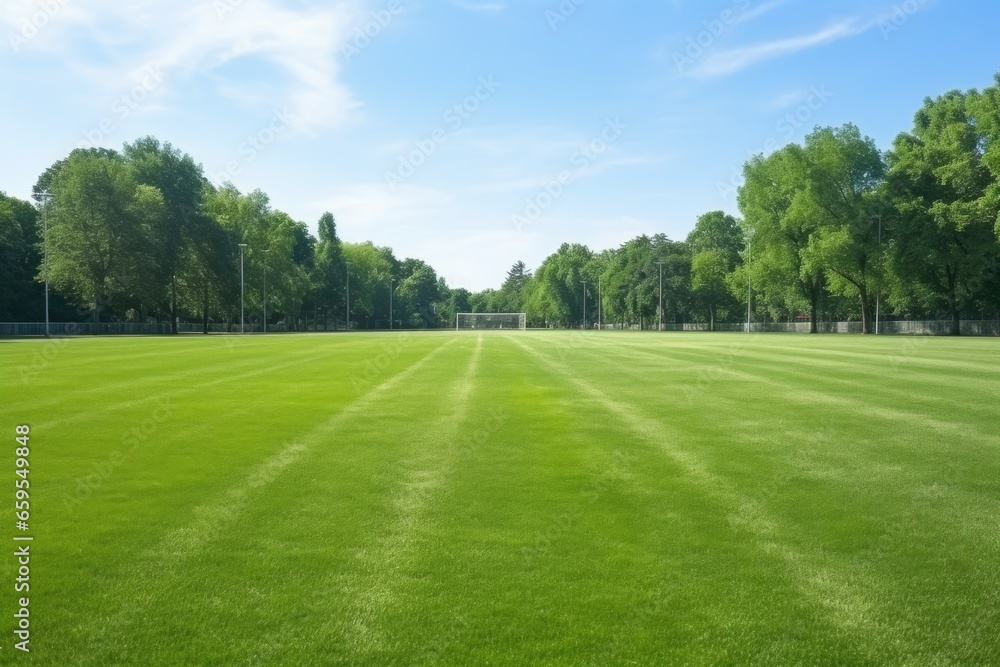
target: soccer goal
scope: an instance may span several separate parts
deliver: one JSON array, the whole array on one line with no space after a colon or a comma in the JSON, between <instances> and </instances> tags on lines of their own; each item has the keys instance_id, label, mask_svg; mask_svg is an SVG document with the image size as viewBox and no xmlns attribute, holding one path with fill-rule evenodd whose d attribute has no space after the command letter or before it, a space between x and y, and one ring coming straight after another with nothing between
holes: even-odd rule
<instances>
[{"instance_id":1,"label":"soccer goal","mask_svg":"<svg viewBox=\"0 0 1000 667\"><path fill-rule=\"evenodd\" d=\"M456 330L471 329L485 330L489 329L494 330L507 329L526 330L526 318L525 313L459 313L456 317Z\"/></svg>"}]
</instances>

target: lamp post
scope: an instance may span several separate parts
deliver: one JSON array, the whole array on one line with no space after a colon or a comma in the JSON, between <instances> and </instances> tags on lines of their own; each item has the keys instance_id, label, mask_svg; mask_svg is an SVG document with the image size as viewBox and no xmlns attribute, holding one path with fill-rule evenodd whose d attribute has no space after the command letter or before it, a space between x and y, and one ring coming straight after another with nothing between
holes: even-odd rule
<instances>
[{"instance_id":1,"label":"lamp post","mask_svg":"<svg viewBox=\"0 0 1000 667\"><path fill-rule=\"evenodd\" d=\"M581 281L583 285L584 289L583 296L583 326L585 330L587 328L586 321L587 323L586 312L586 303L587 291L586 289L587 285L587 281Z\"/></svg>"},{"instance_id":2,"label":"lamp post","mask_svg":"<svg viewBox=\"0 0 1000 667\"><path fill-rule=\"evenodd\" d=\"M393 330L394 321L393 318L393 281L390 277L390 290L389 294L390 300L390 330Z\"/></svg>"},{"instance_id":3,"label":"lamp post","mask_svg":"<svg viewBox=\"0 0 1000 667\"><path fill-rule=\"evenodd\" d=\"M267 333L267 259L269 255L269 250L264 250L265 260L264 264L263 285L263 332Z\"/></svg>"},{"instance_id":4,"label":"lamp post","mask_svg":"<svg viewBox=\"0 0 1000 667\"><path fill-rule=\"evenodd\" d=\"M753 233L751 229L748 233L747 248L747 260L748 282L748 294L747 317L747 333L751 333L751 299L752 279L750 269L750 262L752 255L752 243Z\"/></svg>"},{"instance_id":5,"label":"lamp post","mask_svg":"<svg viewBox=\"0 0 1000 667\"><path fill-rule=\"evenodd\" d=\"M244 288L244 250L247 246L247 243L239 243L240 250L241 266L241 334L245 333L245 323L244 306L245 302L244 295L245 295Z\"/></svg>"},{"instance_id":6,"label":"lamp post","mask_svg":"<svg viewBox=\"0 0 1000 667\"><path fill-rule=\"evenodd\" d=\"M350 262L345 262L346 270L346 328L349 333L350 330L350 275L349 270L350 266Z\"/></svg>"},{"instance_id":7,"label":"lamp post","mask_svg":"<svg viewBox=\"0 0 1000 667\"><path fill-rule=\"evenodd\" d=\"M50 333L49 310L49 270L47 258L47 208L49 200L54 196L46 190L44 190L38 195L42 202L43 222L43 235L44 271L45 289L44 293L45 309L45 336L49 337Z\"/></svg>"},{"instance_id":8,"label":"lamp post","mask_svg":"<svg viewBox=\"0 0 1000 667\"><path fill-rule=\"evenodd\" d=\"M877 288L876 307L876 313L875 334L879 336L880 320L880 283ZM881 215L877 216L878 222L878 240L880 255L881 253L881 239L882 217Z\"/></svg>"},{"instance_id":9,"label":"lamp post","mask_svg":"<svg viewBox=\"0 0 1000 667\"><path fill-rule=\"evenodd\" d=\"M659 269L659 331L662 332L663 328L663 281L662 272L664 261L658 261Z\"/></svg>"}]
</instances>

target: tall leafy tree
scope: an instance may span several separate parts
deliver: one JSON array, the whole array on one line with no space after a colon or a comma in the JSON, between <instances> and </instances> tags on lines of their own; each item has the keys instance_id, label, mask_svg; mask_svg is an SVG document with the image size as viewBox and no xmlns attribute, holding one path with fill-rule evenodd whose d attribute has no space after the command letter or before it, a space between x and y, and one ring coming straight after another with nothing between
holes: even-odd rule
<instances>
[{"instance_id":1,"label":"tall leafy tree","mask_svg":"<svg viewBox=\"0 0 1000 667\"><path fill-rule=\"evenodd\" d=\"M325 322L331 315L338 319L344 314L346 270L342 245L337 233L335 216L327 211L321 217L318 223L319 240L315 248L315 261L312 280L314 293L313 298L323 316Z\"/></svg>"},{"instance_id":2,"label":"tall leafy tree","mask_svg":"<svg viewBox=\"0 0 1000 667\"><path fill-rule=\"evenodd\" d=\"M952 321L951 334L959 334L962 311L975 297L981 286L980 278L997 256L997 245L994 233L998 210L997 201L989 194L996 181L985 159L987 140L969 111L969 95L954 91L934 100L928 99L916 115L913 132L898 135L890 156L890 189L894 203L893 267L900 280L895 291L895 301L914 299L927 308L947 310Z\"/></svg>"},{"instance_id":3,"label":"tall leafy tree","mask_svg":"<svg viewBox=\"0 0 1000 667\"><path fill-rule=\"evenodd\" d=\"M557 252L549 256L536 271L534 285L525 308L530 318L535 321L562 326L580 325L593 320L594 311L590 301L596 301L596 286L592 285L586 293L588 300L588 306L584 307L585 284L592 272L587 269L594 256L591 250L584 245L567 243L562 245Z\"/></svg>"},{"instance_id":4,"label":"tall leafy tree","mask_svg":"<svg viewBox=\"0 0 1000 667\"><path fill-rule=\"evenodd\" d=\"M500 289L502 302L501 309L506 312L522 312L524 308L524 300L526 292L532 278L532 274L523 261L517 261L507 273L506 277Z\"/></svg>"},{"instance_id":5,"label":"tall leafy tree","mask_svg":"<svg viewBox=\"0 0 1000 667\"><path fill-rule=\"evenodd\" d=\"M307 263L310 259L310 243L302 225L283 212L272 210L267 194L257 190L244 195L230 184L208 194L205 206L206 212L210 215L240 243L245 243L244 256L244 284L246 312L248 319L256 318L263 311L264 283L266 276L268 311L285 314L290 328L295 328L309 287ZM233 260L236 271L230 278L239 294L239 247L234 250Z\"/></svg>"},{"instance_id":6,"label":"tall leafy tree","mask_svg":"<svg viewBox=\"0 0 1000 667\"><path fill-rule=\"evenodd\" d=\"M39 250L40 215L30 203L8 196L0 191L0 286L0 320L13 321L29 321L41 319L43 307L43 288L35 278L37 269L42 260Z\"/></svg>"},{"instance_id":7,"label":"tall leafy tree","mask_svg":"<svg viewBox=\"0 0 1000 667\"><path fill-rule=\"evenodd\" d=\"M159 272L159 243L156 234L166 210L162 193L153 186L139 184L132 170L120 156L108 156L85 152L74 152L57 173L51 184L53 195L49 234L50 277L53 286L76 298L80 303L92 304L94 321L100 320L100 304L131 300L142 306L155 298L155 279Z\"/></svg>"},{"instance_id":8,"label":"tall leafy tree","mask_svg":"<svg viewBox=\"0 0 1000 667\"><path fill-rule=\"evenodd\" d=\"M178 280L186 245L197 242L195 235L205 229L197 221L202 207L203 195L207 183L201 166L195 163L193 159L168 143L162 144L155 137L148 136L124 145L123 153L138 182L157 188L163 196L164 214L157 220L158 228L154 232L157 245L157 267L160 272L155 278L157 287L166 287L163 299L167 304L173 333L177 333L178 307Z\"/></svg>"},{"instance_id":9,"label":"tall leafy tree","mask_svg":"<svg viewBox=\"0 0 1000 667\"><path fill-rule=\"evenodd\" d=\"M436 310L436 304L441 296L439 280L434 269L421 260L406 259L403 263L402 278L396 291L398 296L399 312L406 313L406 318L411 326L422 328L437 328L441 323Z\"/></svg>"},{"instance_id":10,"label":"tall leafy tree","mask_svg":"<svg viewBox=\"0 0 1000 667\"><path fill-rule=\"evenodd\" d=\"M350 306L352 323L361 324L366 328L385 310L378 308L379 303L378 299L379 293L385 294L387 303L387 287L393 271L393 265L380 248L370 242L358 243L344 243L343 250L345 260L349 265L348 270L350 277Z\"/></svg>"},{"instance_id":11,"label":"tall leafy tree","mask_svg":"<svg viewBox=\"0 0 1000 667\"><path fill-rule=\"evenodd\" d=\"M757 155L744 166L744 183L738 191L738 202L745 221L743 263L730 274L729 285L735 296L745 304L748 293L748 284L752 283L758 299L773 309L794 312L809 309L812 333L816 333L820 304L825 292L826 278L825 267L810 258L810 243L819 230L822 219L815 214L811 196L808 155L800 145L791 144L767 156Z\"/></svg>"},{"instance_id":12,"label":"tall leafy tree","mask_svg":"<svg viewBox=\"0 0 1000 667\"><path fill-rule=\"evenodd\" d=\"M743 233L736 219L719 210L702 215L697 221L694 229L686 239L692 254L692 267L691 286L693 295L702 306L707 309L710 329L714 331L717 313L720 308L728 309L736 305L726 279L741 261L741 251L744 245Z\"/></svg>"},{"instance_id":13,"label":"tall leafy tree","mask_svg":"<svg viewBox=\"0 0 1000 667\"><path fill-rule=\"evenodd\" d=\"M193 228L191 237L184 247L184 251L181 255L178 280L181 305L188 311L199 315L204 333L209 333L209 322L213 313L230 322L238 316L239 290L233 276L238 274L239 267L236 263L239 239L234 230L225 228L213 218L206 215L200 215L191 222Z\"/></svg>"},{"instance_id":14,"label":"tall leafy tree","mask_svg":"<svg viewBox=\"0 0 1000 667\"><path fill-rule=\"evenodd\" d=\"M806 137L805 154L808 179L806 197L796 203L802 206L800 214L818 220L818 230L811 235L806 255L807 266L811 271L825 270L831 289L844 296L857 298L864 332L871 333L875 290L881 278L882 246L879 241L875 213L878 207L878 192L885 175L885 163L873 140L862 136L856 125L848 124L840 128L819 128Z\"/></svg>"}]
</instances>

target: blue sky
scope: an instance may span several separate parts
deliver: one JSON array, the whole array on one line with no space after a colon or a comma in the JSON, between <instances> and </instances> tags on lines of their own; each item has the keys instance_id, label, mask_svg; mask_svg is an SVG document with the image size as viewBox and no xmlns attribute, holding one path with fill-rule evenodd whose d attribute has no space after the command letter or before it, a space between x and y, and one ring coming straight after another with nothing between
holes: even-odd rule
<instances>
[{"instance_id":1,"label":"blue sky","mask_svg":"<svg viewBox=\"0 0 1000 667\"><path fill-rule=\"evenodd\" d=\"M976 1L910 0L904 2L773 0L613 2L595 0L384 0L349 2L270 0L137 1L5 0L0 10L0 83L7 94L0 111L5 131L0 190L25 199L40 172L79 145L113 147L151 133L193 155L213 181L231 180L241 191L265 190L275 206L313 227L323 211L332 210L345 241L369 240L431 263L454 286L476 290L497 285L518 258L534 268L562 242L578 242L603 250L644 232L683 240L700 214L719 208L738 215L733 186L747 157L801 139L814 126L855 122L885 150L899 131L906 131L925 96L990 85L1000 63L995 34L1000 7Z\"/></svg>"}]
</instances>

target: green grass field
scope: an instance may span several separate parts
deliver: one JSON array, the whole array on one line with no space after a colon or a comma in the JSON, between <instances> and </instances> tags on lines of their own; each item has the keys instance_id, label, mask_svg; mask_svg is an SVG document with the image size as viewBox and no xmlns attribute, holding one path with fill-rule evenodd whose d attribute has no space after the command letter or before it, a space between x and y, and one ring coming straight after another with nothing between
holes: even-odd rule
<instances>
[{"instance_id":1,"label":"green grass field","mask_svg":"<svg viewBox=\"0 0 1000 667\"><path fill-rule=\"evenodd\" d=\"M996 665L1000 656L1000 341L989 339L634 333L446 333L90 339L1 343L3 451L0 502L9 506L0 535L10 545L0 559L0 662L38 665L616 664ZM15 651L15 453L15 424L31 425L31 654Z\"/></svg>"}]
</instances>

